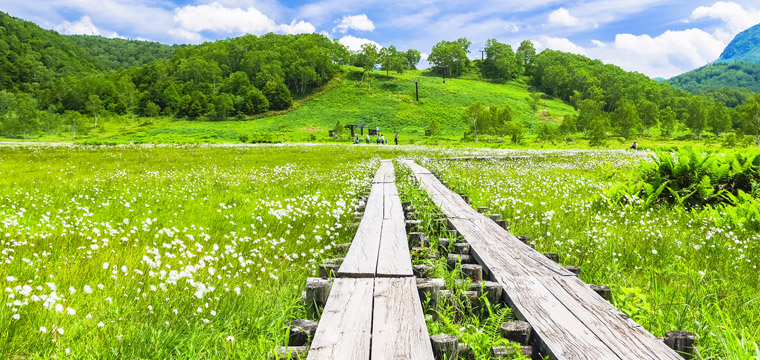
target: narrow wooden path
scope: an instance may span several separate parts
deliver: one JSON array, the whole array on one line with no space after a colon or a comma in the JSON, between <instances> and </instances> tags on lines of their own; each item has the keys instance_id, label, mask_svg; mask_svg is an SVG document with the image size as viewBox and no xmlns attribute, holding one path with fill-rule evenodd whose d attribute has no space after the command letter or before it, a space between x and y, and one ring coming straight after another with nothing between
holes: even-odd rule
<instances>
[{"instance_id":1,"label":"narrow wooden path","mask_svg":"<svg viewBox=\"0 0 760 360\"><path fill-rule=\"evenodd\" d=\"M357 233L333 283L332 287L307 356L307 360L325 360L331 359L359 360L406 359L433 360L433 355L422 307L413 275L402 206L395 183L393 164L390 160L383 160L375 177Z\"/></svg>"},{"instance_id":2,"label":"narrow wooden path","mask_svg":"<svg viewBox=\"0 0 760 360\"><path fill-rule=\"evenodd\" d=\"M446 187L429 171L409 159L404 162L409 166L419 180L422 187L447 217L450 222L471 246L471 253L483 267L488 276L503 286L507 302L517 317L530 323L540 342L540 346L554 359L659 359L682 360L681 356L605 300L573 274L545 256L537 252L489 219L472 208L457 194Z\"/></svg>"}]
</instances>

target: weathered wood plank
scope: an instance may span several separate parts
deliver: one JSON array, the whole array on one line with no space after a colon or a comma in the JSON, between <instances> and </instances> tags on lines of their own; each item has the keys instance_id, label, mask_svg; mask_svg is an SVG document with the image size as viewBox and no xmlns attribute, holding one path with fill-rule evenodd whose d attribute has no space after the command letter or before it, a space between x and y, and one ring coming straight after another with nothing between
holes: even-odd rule
<instances>
[{"instance_id":1,"label":"weathered wood plank","mask_svg":"<svg viewBox=\"0 0 760 360\"><path fill-rule=\"evenodd\" d=\"M375 277L409 277L413 276L412 266L405 227L403 220L384 219L383 222L380 246Z\"/></svg>"},{"instance_id":2,"label":"weathered wood plank","mask_svg":"<svg viewBox=\"0 0 760 360\"><path fill-rule=\"evenodd\" d=\"M382 220L384 212L384 183L373 184L365 209L365 212L353 241L339 270L337 275L340 277L374 277L377 262L381 239Z\"/></svg>"},{"instance_id":3,"label":"weathered wood plank","mask_svg":"<svg viewBox=\"0 0 760 360\"><path fill-rule=\"evenodd\" d=\"M394 359L433 360L433 354L430 339L428 334L421 303L417 291L415 278L376 278L375 285L371 359Z\"/></svg>"},{"instance_id":4,"label":"weathered wood plank","mask_svg":"<svg viewBox=\"0 0 760 360\"><path fill-rule=\"evenodd\" d=\"M374 183L391 183L395 181L395 176L393 164L392 160L381 160L381 164L378 171L375 176L373 180Z\"/></svg>"},{"instance_id":5,"label":"weathered wood plank","mask_svg":"<svg viewBox=\"0 0 760 360\"><path fill-rule=\"evenodd\" d=\"M335 279L332 289L307 356L307 360L328 360L339 359L368 360L370 356L370 347L374 283L374 279L345 279Z\"/></svg>"},{"instance_id":6,"label":"weathered wood plank","mask_svg":"<svg viewBox=\"0 0 760 360\"><path fill-rule=\"evenodd\" d=\"M543 282L547 289L560 301L599 338L623 359L657 359L680 360L681 356L674 352L661 341L653 341L653 336L637 323L612 306L577 277L556 277Z\"/></svg>"},{"instance_id":7,"label":"weathered wood plank","mask_svg":"<svg viewBox=\"0 0 760 360\"><path fill-rule=\"evenodd\" d=\"M680 357L660 341L599 296L568 271L521 242L508 232L473 209L456 194L447 188L429 172L412 161L407 161L425 190L448 217L456 229L469 242L473 256L482 264L489 275L504 286L506 300L518 317L530 322L544 349L548 350L553 359L661 359L676 360Z\"/></svg>"},{"instance_id":8,"label":"weathered wood plank","mask_svg":"<svg viewBox=\"0 0 760 360\"><path fill-rule=\"evenodd\" d=\"M521 281L513 282L497 276L495 280L504 286L507 303L511 307L517 317L530 323L542 344L542 347L550 351L552 359L621 359L593 333L572 313L543 286L539 280L533 277L524 277Z\"/></svg>"}]
</instances>

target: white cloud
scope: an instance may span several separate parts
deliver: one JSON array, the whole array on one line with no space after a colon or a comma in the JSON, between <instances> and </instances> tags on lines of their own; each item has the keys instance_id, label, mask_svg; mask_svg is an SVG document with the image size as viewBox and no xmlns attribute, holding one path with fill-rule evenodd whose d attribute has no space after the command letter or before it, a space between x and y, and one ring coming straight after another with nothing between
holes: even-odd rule
<instances>
[{"instance_id":1,"label":"white cloud","mask_svg":"<svg viewBox=\"0 0 760 360\"><path fill-rule=\"evenodd\" d=\"M115 38L126 39L126 37L120 35L116 32L110 32L103 34L93 23L91 17L84 15L79 21L73 22L65 21L54 28L56 31L62 34L71 35L83 35L102 36L108 38Z\"/></svg>"},{"instance_id":2,"label":"white cloud","mask_svg":"<svg viewBox=\"0 0 760 360\"><path fill-rule=\"evenodd\" d=\"M549 49L566 52L587 56L587 52L584 48L574 43L566 38L562 38L546 36L540 36L538 40L533 42L537 49Z\"/></svg>"},{"instance_id":3,"label":"white cloud","mask_svg":"<svg viewBox=\"0 0 760 360\"><path fill-rule=\"evenodd\" d=\"M377 49L383 48L380 44L374 41L367 39L363 38L359 38L349 35L339 38L339 43L345 46L350 51L360 51L362 45L366 43L373 44L379 48Z\"/></svg>"},{"instance_id":4,"label":"white cloud","mask_svg":"<svg viewBox=\"0 0 760 360\"><path fill-rule=\"evenodd\" d=\"M579 19L570 14L568 10L563 7L561 7L549 14L548 19L550 24L571 27L579 25L580 23Z\"/></svg>"},{"instance_id":5,"label":"white cloud","mask_svg":"<svg viewBox=\"0 0 760 360\"><path fill-rule=\"evenodd\" d=\"M178 28L169 31L172 35L186 39L192 42L198 42L202 37L200 33L206 31L217 33L234 34L240 34L247 33L259 35L271 32L278 32L291 34L315 32L315 27L311 24L302 20L297 22L293 20L290 24L278 24L260 11L253 7L243 8L229 8L217 2L207 5L189 5L175 9L174 21L178 24Z\"/></svg>"},{"instance_id":6,"label":"white cloud","mask_svg":"<svg viewBox=\"0 0 760 360\"><path fill-rule=\"evenodd\" d=\"M79 21L73 22L65 21L54 29L61 34L72 35L101 35L99 30L92 22L91 18L88 16L83 16Z\"/></svg>"},{"instance_id":7,"label":"white cloud","mask_svg":"<svg viewBox=\"0 0 760 360\"><path fill-rule=\"evenodd\" d=\"M293 34L312 33L317 32L315 28L311 23L301 20L297 22L293 20L290 25L286 24L279 25L280 31L289 34Z\"/></svg>"},{"instance_id":8,"label":"white cloud","mask_svg":"<svg viewBox=\"0 0 760 360\"><path fill-rule=\"evenodd\" d=\"M706 18L717 19L723 21L723 26L715 30L713 35L726 42L730 41L736 34L760 22L760 10L750 8L746 9L740 5L734 2L729 2L719 1L710 6L701 6L695 9L689 18L694 20Z\"/></svg>"},{"instance_id":9,"label":"white cloud","mask_svg":"<svg viewBox=\"0 0 760 360\"><path fill-rule=\"evenodd\" d=\"M346 33L350 29L361 31L374 31L375 27L374 23L370 20L366 14L360 14L362 15L345 16L335 22L338 24L333 30L342 33Z\"/></svg>"}]
</instances>

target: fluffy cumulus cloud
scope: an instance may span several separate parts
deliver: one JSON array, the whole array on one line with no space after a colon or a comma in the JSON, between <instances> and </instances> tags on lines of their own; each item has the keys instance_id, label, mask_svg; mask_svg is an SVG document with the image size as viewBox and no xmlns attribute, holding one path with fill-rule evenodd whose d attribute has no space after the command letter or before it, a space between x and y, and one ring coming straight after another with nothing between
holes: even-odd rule
<instances>
[{"instance_id":1,"label":"fluffy cumulus cloud","mask_svg":"<svg viewBox=\"0 0 760 360\"><path fill-rule=\"evenodd\" d=\"M374 41L368 39L362 38L358 38L350 35L346 35L339 39L339 43L345 46L350 51L360 51L363 44L373 44L379 48L383 48L380 44Z\"/></svg>"},{"instance_id":2,"label":"fluffy cumulus cloud","mask_svg":"<svg viewBox=\"0 0 760 360\"><path fill-rule=\"evenodd\" d=\"M580 24L579 19L570 14L568 10L561 6L560 8L550 13L548 17L549 23L553 25L558 25L570 27L576 26Z\"/></svg>"},{"instance_id":3,"label":"fluffy cumulus cloud","mask_svg":"<svg viewBox=\"0 0 760 360\"><path fill-rule=\"evenodd\" d=\"M220 3L215 2L207 5L189 5L175 9L174 21L178 26L170 31L175 36L180 37L192 42L198 42L203 38L201 33L206 32L235 35L248 33L258 35L273 32L286 33L290 34L315 32L315 27L311 24L302 20L298 21L294 20L289 24L278 24L256 8L250 6L246 9L240 8L226 7Z\"/></svg>"},{"instance_id":4,"label":"fluffy cumulus cloud","mask_svg":"<svg viewBox=\"0 0 760 360\"><path fill-rule=\"evenodd\" d=\"M374 23L370 20L366 14L360 14L362 15L345 16L336 22L337 24L333 31L337 31L341 33L345 33L351 29L361 31L374 31L375 27Z\"/></svg>"},{"instance_id":5,"label":"fluffy cumulus cloud","mask_svg":"<svg viewBox=\"0 0 760 360\"><path fill-rule=\"evenodd\" d=\"M750 27L760 23L760 10L749 8L746 9L740 5L734 2L729 2L719 1L710 6L701 6L695 9L692 13L690 19L695 20L707 18L721 20L724 25L716 30L713 35L723 41L729 41L738 33Z\"/></svg>"},{"instance_id":6,"label":"fluffy cumulus cloud","mask_svg":"<svg viewBox=\"0 0 760 360\"><path fill-rule=\"evenodd\" d=\"M111 32L104 34L94 25L91 18L85 15L78 21L72 22L66 21L55 27L55 30L62 34L71 35L89 35L102 36L110 38L124 38L124 37L115 32Z\"/></svg>"},{"instance_id":7,"label":"fluffy cumulus cloud","mask_svg":"<svg viewBox=\"0 0 760 360\"><path fill-rule=\"evenodd\" d=\"M760 22L760 11L750 8L745 8L736 3L719 1L711 6L701 6L694 9L689 17L690 21L708 18L721 20L712 32L697 28L675 31L669 30L655 36L644 34L636 35L628 33L616 34L614 41L608 42L590 40L591 45L584 47L566 38L546 36L538 36L536 43L537 48L547 48L584 55L617 65L626 70L640 72L652 77L671 77L704 65L716 59L731 39L739 32ZM567 26L576 23L572 20L568 20L569 12L558 12L561 8L550 15L550 23ZM556 15L552 21L552 15Z\"/></svg>"}]
</instances>

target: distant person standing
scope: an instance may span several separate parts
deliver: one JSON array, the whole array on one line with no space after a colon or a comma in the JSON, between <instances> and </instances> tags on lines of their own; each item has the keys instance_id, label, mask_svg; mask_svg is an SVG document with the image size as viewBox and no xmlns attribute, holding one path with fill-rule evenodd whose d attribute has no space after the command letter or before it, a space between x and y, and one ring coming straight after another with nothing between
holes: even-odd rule
<instances>
[{"instance_id":1,"label":"distant person standing","mask_svg":"<svg viewBox=\"0 0 760 360\"><path fill-rule=\"evenodd\" d=\"M366 144L370 144L370 137L368 133L366 136Z\"/></svg>"},{"instance_id":2,"label":"distant person standing","mask_svg":"<svg viewBox=\"0 0 760 360\"><path fill-rule=\"evenodd\" d=\"M379 145L380 143L380 136L378 133L376 136L376 145Z\"/></svg>"},{"instance_id":3,"label":"distant person standing","mask_svg":"<svg viewBox=\"0 0 760 360\"><path fill-rule=\"evenodd\" d=\"M382 145L386 144L384 135L381 135L381 144L384 144Z\"/></svg>"},{"instance_id":4,"label":"distant person standing","mask_svg":"<svg viewBox=\"0 0 760 360\"><path fill-rule=\"evenodd\" d=\"M395 135L394 142L395 140L395 145L398 145L398 142L399 136L397 132Z\"/></svg>"},{"instance_id":5,"label":"distant person standing","mask_svg":"<svg viewBox=\"0 0 760 360\"><path fill-rule=\"evenodd\" d=\"M633 150L637 150L637 141L634 140L632 145L631 148Z\"/></svg>"}]
</instances>

